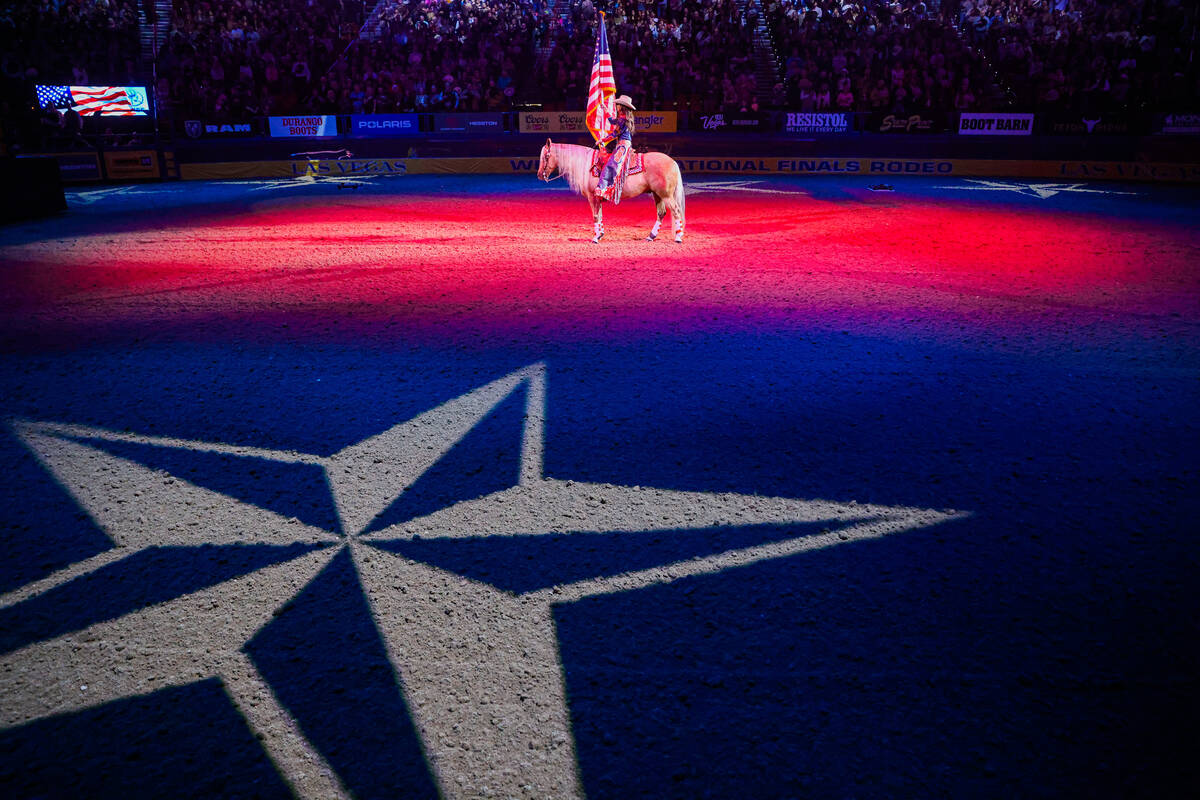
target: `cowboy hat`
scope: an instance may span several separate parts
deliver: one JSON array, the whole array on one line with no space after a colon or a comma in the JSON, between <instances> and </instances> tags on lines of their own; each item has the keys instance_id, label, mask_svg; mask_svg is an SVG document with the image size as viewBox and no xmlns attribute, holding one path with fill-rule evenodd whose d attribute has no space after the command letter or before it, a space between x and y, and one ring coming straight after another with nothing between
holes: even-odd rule
<instances>
[{"instance_id":1,"label":"cowboy hat","mask_svg":"<svg viewBox=\"0 0 1200 800\"><path fill-rule=\"evenodd\" d=\"M621 95L614 100L614 104L618 106L623 106L632 111L636 111L636 109L632 102L632 99L627 95Z\"/></svg>"}]
</instances>

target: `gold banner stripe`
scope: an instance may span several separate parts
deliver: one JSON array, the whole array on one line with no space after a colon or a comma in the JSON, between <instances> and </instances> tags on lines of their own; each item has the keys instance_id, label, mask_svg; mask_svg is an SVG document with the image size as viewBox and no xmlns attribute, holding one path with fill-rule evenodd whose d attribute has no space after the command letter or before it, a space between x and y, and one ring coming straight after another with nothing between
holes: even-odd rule
<instances>
[{"instance_id":1,"label":"gold banner stripe","mask_svg":"<svg viewBox=\"0 0 1200 800\"><path fill-rule=\"evenodd\" d=\"M1091 161L1047 161L863 158L713 158L678 156L683 173L818 175L878 178L905 176L1036 178L1065 180L1107 180L1200 182L1200 164ZM469 158L381 158L200 163L179 164L182 179L199 180L260 178L355 177L374 175L402 176L412 174L524 174L537 172L537 155L526 158L491 157Z\"/></svg>"}]
</instances>

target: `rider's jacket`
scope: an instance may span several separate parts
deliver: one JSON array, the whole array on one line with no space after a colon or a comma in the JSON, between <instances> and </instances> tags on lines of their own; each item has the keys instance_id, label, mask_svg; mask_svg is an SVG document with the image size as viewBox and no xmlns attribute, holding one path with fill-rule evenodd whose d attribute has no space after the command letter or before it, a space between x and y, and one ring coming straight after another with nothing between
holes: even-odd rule
<instances>
[{"instance_id":1,"label":"rider's jacket","mask_svg":"<svg viewBox=\"0 0 1200 800\"><path fill-rule=\"evenodd\" d=\"M627 144L631 145L632 141L632 132L627 118L618 116L608 119L611 126L608 136L599 143L605 147L614 141L622 141Z\"/></svg>"}]
</instances>

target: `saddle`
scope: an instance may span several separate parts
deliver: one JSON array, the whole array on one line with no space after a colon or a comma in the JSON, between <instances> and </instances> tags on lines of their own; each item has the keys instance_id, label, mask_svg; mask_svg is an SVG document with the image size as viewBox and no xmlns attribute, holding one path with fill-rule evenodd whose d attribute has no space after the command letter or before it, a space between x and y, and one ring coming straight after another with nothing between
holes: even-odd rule
<instances>
[{"instance_id":1,"label":"saddle","mask_svg":"<svg viewBox=\"0 0 1200 800\"><path fill-rule=\"evenodd\" d=\"M626 160L624 171L624 177L638 174L644 171L644 154L639 151L631 151ZM601 158L601 151L594 149L592 153L591 175L598 178L611 155L606 154Z\"/></svg>"}]
</instances>

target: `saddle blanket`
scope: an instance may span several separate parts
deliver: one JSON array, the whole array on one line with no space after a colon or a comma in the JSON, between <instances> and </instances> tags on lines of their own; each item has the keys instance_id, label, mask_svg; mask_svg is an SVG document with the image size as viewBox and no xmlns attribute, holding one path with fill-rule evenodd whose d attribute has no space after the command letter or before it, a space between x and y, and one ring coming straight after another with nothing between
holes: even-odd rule
<instances>
[{"instance_id":1,"label":"saddle blanket","mask_svg":"<svg viewBox=\"0 0 1200 800\"><path fill-rule=\"evenodd\" d=\"M644 171L644 153L637 151L632 151L627 161L625 167L625 176L634 175ZM594 177L599 177L604 166L609 156L606 155L602 160L600 150L593 150L592 158L591 173Z\"/></svg>"}]
</instances>

